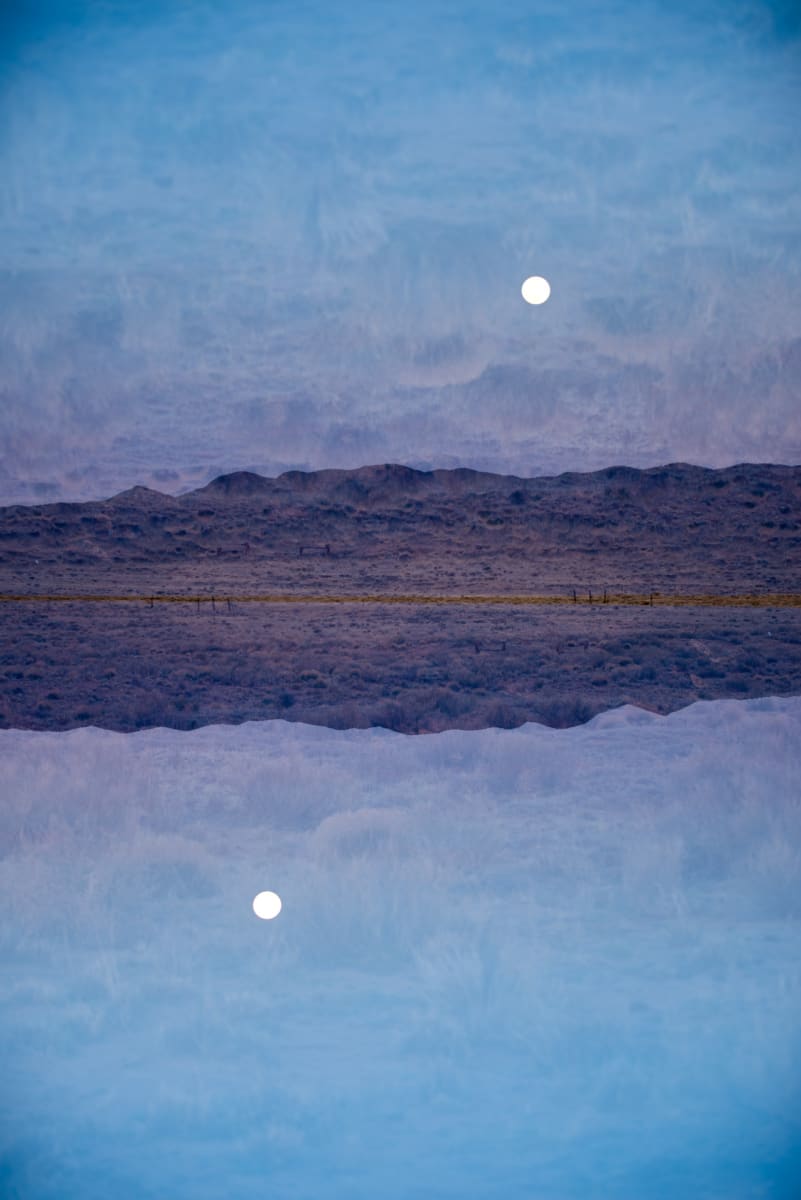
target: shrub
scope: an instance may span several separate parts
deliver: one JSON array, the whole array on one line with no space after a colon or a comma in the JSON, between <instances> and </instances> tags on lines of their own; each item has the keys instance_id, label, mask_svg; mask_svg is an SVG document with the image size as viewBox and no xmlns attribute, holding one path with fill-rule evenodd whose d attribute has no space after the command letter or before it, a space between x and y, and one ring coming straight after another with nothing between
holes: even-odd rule
<instances>
[{"instance_id":1,"label":"shrub","mask_svg":"<svg viewBox=\"0 0 801 1200\"><path fill-rule=\"evenodd\" d=\"M557 700L542 709L537 719L554 728L566 728L585 723L595 715L595 709L585 701L578 698Z\"/></svg>"}]
</instances>

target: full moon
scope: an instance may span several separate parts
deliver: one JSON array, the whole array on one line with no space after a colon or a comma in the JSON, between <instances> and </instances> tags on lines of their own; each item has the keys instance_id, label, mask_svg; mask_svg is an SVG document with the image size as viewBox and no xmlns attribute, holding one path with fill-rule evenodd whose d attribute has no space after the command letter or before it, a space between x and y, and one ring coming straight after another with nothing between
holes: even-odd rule
<instances>
[{"instance_id":1,"label":"full moon","mask_svg":"<svg viewBox=\"0 0 801 1200\"><path fill-rule=\"evenodd\" d=\"M269 920L275 918L280 912L282 908L282 902L279 896L275 893L271 891L265 891L257 894L253 901L252 907L256 916L262 919Z\"/></svg>"},{"instance_id":2,"label":"full moon","mask_svg":"<svg viewBox=\"0 0 801 1200\"><path fill-rule=\"evenodd\" d=\"M527 303L534 305L539 305L544 303L548 300L551 290L549 282L543 277L539 276L533 276L527 278L522 285L521 292L524 299Z\"/></svg>"}]
</instances>

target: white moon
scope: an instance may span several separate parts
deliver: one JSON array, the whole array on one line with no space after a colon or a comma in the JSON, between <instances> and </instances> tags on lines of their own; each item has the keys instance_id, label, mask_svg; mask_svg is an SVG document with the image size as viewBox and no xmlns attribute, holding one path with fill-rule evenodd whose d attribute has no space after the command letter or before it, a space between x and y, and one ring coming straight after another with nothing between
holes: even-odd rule
<instances>
[{"instance_id":1,"label":"white moon","mask_svg":"<svg viewBox=\"0 0 801 1200\"><path fill-rule=\"evenodd\" d=\"M521 292L524 299L527 303L534 305L539 305L545 303L549 298L551 291L550 284L544 277L538 276L533 276L526 279L522 285Z\"/></svg>"},{"instance_id":2,"label":"white moon","mask_svg":"<svg viewBox=\"0 0 801 1200\"><path fill-rule=\"evenodd\" d=\"M280 912L282 908L282 902L279 896L275 893L271 891L265 891L260 893L254 898L252 907L256 916L262 919L269 920L275 918Z\"/></svg>"}]
</instances>

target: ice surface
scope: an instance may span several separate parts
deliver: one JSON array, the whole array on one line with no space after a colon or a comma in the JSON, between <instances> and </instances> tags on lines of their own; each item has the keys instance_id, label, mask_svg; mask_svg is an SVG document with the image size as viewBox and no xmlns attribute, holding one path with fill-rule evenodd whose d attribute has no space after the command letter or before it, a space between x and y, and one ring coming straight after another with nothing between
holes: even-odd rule
<instances>
[{"instance_id":1,"label":"ice surface","mask_svg":"<svg viewBox=\"0 0 801 1200\"><path fill-rule=\"evenodd\" d=\"M451 1200L650 1200L796 1197L801 1182L801 698L701 703L664 718L629 708L606 713L584 726L559 731L539 726L409 737L378 729L341 731L278 722L120 734L91 728L65 733L0 732L2 961L0 1024L3 1196L31 1200ZM251 899L264 888L279 892L285 908L274 922L254 918Z\"/></svg>"}]
</instances>

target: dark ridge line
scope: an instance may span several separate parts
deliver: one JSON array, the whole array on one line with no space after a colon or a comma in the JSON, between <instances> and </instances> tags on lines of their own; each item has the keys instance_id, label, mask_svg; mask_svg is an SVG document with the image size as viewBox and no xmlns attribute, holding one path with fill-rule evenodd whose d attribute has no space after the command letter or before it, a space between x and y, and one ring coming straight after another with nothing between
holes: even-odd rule
<instances>
[{"instance_id":1,"label":"dark ridge line","mask_svg":"<svg viewBox=\"0 0 801 1200\"><path fill-rule=\"evenodd\" d=\"M240 484L248 484L256 488L266 484L309 484L315 481L357 479L367 477L376 483L388 477L407 482L429 480L437 482L447 477L463 480L489 480L513 484L564 481L577 482L594 478L629 479L672 470L690 471L705 474L722 474L738 470L758 468L792 469L799 464L761 463L741 462L725 467L707 467L681 461L676 461L643 468L633 467L623 464L615 464L589 471L564 471L557 474L521 475L462 466L458 467L421 469L398 463L367 464L353 468L319 468L311 470L290 469L272 477L247 470L224 472L199 487L176 493L162 493L138 484L107 499L116 499L138 491L179 499L216 491L228 491Z\"/></svg>"},{"instance_id":2,"label":"dark ridge line","mask_svg":"<svg viewBox=\"0 0 801 1200\"><path fill-rule=\"evenodd\" d=\"M453 726L432 730L404 730L377 723L366 725L333 725L308 719L300 719L287 715L224 720L209 720L189 727L161 724L137 726L131 729L120 729L113 725L92 723L71 725L67 728L33 728L29 726L12 724L0 725L0 732L15 732L68 735L85 730L95 730L127 737L162 731L179 735L191 735L210 728L238 728L244 725L265 725L280 721L284 724L302 726L311 729L324 729L334 733L371 733L377 730L401 738L436 737L445 734L474 734L492 730L500 732L512 732L531 726L562 733L586 727L610 713L619 713L626 708L650 718L665 720L696 706L726 703L749 704L771 701L801 701L801 693L795 692L783 693L767 692L754 696L723 695L712 698L695 698L663 710L634 702L612 703L585 717L578 718L566 724L551 724L546 720L533 716L524 718L512 725L485 724L469 728Z\"/></svg>"},{"instance_id":3,"label":"dark ridge line","mask_svg":"<svg viewBox=\"0 0 801 1200\"><path fill-rule=\"evenodd\" d=\"M0 509L23 508L52 508L65 505L103 504L118 500L157 498L164 501L180 501L207 493L235 491L240 484L258 490L282 484L308 486L316 481L368 480L376 484L391 478L409 483L427 480L437 483L448 477L466 482L471 479L509 485L562 482L580 482L593 479L628 480L674 471L689 472L701 475L725 475L737 471L766 470L784 472L798 470L801 463L739 462L723 467L711 467L680 461L675 461L647 467L635 467L620 463L588 471L563 471L557 474L522 475L462 466L424 469L397 463L368 464L353 468L327 467L310 470L290 469L273 476L247 470L236 470L220 474L202 485L174 493L161 491L146 485L136 484L110 496L84 500L44 499L0 505Z\"/></svg>"}]
</instances>

